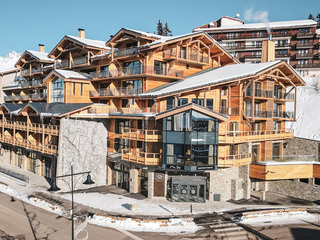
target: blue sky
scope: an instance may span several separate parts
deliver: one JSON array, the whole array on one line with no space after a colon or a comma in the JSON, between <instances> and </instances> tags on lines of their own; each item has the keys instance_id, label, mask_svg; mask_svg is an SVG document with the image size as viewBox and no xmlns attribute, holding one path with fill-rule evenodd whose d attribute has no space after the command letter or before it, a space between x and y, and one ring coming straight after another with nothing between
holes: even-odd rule
<instances>
[{"instance_id":1,"label":"blue sky","mask_svg":"<svg viewBox=\"0 0 320 240\"><path fill-rule=\"evenodd\" d=\"M48 53L60 40L65 35L77 35L77 29L80 27L85 29L87 38L107 41L111 34L115 34L120 28L125 27L154 33L158 19L168 23L174 35L191 32L193 28L217 19L222 16L235 16L238 11L240 19L244 19L245 11L253 8L253 12L262 11L267 11L269 21L281 21L307 19L309 13L317 14L320 10L320 0L276 0L261 1L255 0L162 0L158 1L146 0L120 0L116 1L98 0L0 0L0 56L4 56L13 50L20 53L27 49L38 50L38 43L43 43Z\"/></svg>"}]
</instances>

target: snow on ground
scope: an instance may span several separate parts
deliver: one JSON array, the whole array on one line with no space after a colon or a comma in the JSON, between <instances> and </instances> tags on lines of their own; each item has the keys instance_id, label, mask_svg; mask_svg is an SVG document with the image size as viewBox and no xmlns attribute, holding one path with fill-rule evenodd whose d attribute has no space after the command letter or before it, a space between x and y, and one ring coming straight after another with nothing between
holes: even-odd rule
<instances>
[{"instance_id":1,"label":"snow on ground","mask_svg":"<svg viewBox=\"0 0 320 240\"><path fill-rule=\"evenodd\" d=\"M319 223L320 217L319 219L319 215L313 214L311 214L305 211L295 211L297 212L292 212L282 213L280 214L276 212L262 215L262 214L253 215L252 217L245 219L244 219L240 222L244 224L249 224L253 226L260 226L275 225L296 224L305 224L309 222L310 223Z\"/></svg>"},{"instance_id":2,"label":"snow on ground","mask_svg":"<svg viewBox=\"0 0 320 240\"><path fill-rule=\"evenodd\" d=\"M98 215L94 215L93 217L89 218L88 222L92 224L119 229L131 231L159 232L174 233L191 233L195 232L201 228L192 221L185 220L168 222L163 221L151 221L145 222L139 221L135 219L129 218L122 220L118 220L111 217L102 216Z\"/></svg>"},{"instance_id":3,"label":"snow on ground","mask_svg":"<svg viewBox=\"0 0 320 240\"><path fill-rule=\"evenodd\" d=\"M287 128L292 128L295 132L295 137L311 139L320 141L320 122L319 124L320 109L319 105L320 101L320 92L317 92L312 85L315 80L320 78L310 77L305 77L306 86L302 87L298 87L297 94L297 122L287 122ZM288 111L292 105L287 107Z\"/></svg>"},{"instance_id":4,"label":"snow on ground","mask_svg":"<svg viewBox=\"0 0 320 240\"><path fill-rule=\"evenodd\" d=\"M8 54L6 55L8 56L2 57L0 55L0 72L5 72L3 71L11 70L15 68L14 66L20 57L22 55L19 53L15 53L17 52L13 51Z\"/></svg>"},{"instance_id":5,"label":"snow on ground","mask_svg":"<svg viewBox=\"0 0 320 240\"><path fill-rule=\"evenodd\" d=\"M28 203L35 206L43 209L50 212L60 215L62 215L64 212L63 208L54 204L49 203L39 198L33 197L32 198L32 193L33 191L27 188L23 185L16 182L9 177L4 176L0 174L0 192L2 192L14 198Z\"/></svg>"},{"instance_id":6,"label":"snow on ground","mask_svg":"<svg viewBox=\"0 0 320 240\"><path fill-rule=\"evenodd\" d=\"M147 216L151 214L154 215L169 215L177 213L184 213L188 214L190 209L185 209L181 211L181 210L172 206L168 204L159 204L151 202L147 200L140 200L118 195L114 194L87 193L75 193L74 196L74 201L81 204L94 208L110 212L125 213L134 213L139 215L143 215ZM134 212L130 211L130 204L139 204L139 209ZM71 194L62 195L62 197L66 199L71 200Z\"/></svg>"}]
</instances>

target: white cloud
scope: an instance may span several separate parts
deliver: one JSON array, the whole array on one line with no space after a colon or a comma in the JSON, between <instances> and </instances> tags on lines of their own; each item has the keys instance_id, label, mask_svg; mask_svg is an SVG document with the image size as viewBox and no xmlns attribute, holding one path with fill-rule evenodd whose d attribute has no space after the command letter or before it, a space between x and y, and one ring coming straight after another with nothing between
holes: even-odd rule
<instances>
[{"instance_id":1,"label":"white cloud","mask_svg":"<svg viewBox=\"0 0 320 240\"><path fill-rule=\"evenodd\" d=\"M248 9L246 9L244 15L244 19L247 21L262 22L266 23L269 22L268 17L268 11L254 11L253 7Z\"/></svg>"}]
</instances>

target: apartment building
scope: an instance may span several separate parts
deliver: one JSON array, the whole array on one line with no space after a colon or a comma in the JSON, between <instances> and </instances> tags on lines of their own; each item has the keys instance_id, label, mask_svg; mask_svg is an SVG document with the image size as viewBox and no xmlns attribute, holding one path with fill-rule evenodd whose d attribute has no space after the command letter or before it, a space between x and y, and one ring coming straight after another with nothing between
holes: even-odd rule
<instances>
[{"instance_id":1,"label":"apartment building","mask_svg":"<svg viewBox=\"0 0 320 240\"><path fill-rule=\"evenodd\" d=\"M281 22L257 23L248 24L236 18L222 17L218 20L192 29L195 32L205 31L216 40L240 61L245 63L260 62L262 50L262 41L271 38L275 43L275 55L277 60L285 60L290 64L303 76L311 75L320 73L319 44L319 32L316 31L317 22L313 20L285 21Z\"/></svg>"},{"instance_id":2,"label":"apartment building","mask_svg":"<svg viewBox=\"0 0 320 240\"><path fill-rule=\"evenodd\" d=\"M1 137L3 161L32 171L49 179L53 176L68 173L72 163L76 171L91 171L96 185L115 185L134 193L142 193L150 197L166 197L169 201L189 202L222 201L250 197L251 181L261 185L272 179L300 178L308 174L319 178L319 171L314 173L312 164L301 172L298 164L275 165L269 166L270 161L283 156L283 140L293 138L294 134L290 129L285 129L285 122L296 120L296 88L305 84L297 72L285 61L274 61L270 49L274 48L273 41L265 41L262 63L242 64L205 32L196 32L179 36L161 36L131 29L122 28L106 42L86 39L84 29L79 29L79 37L66 35L45 58L27 51L17 63L22 73L16 86L7 87L7 102L1 105ZM295 169L284 175L282 167ZM289 104L293 112L285 110ZM42 84L31 84L39 80ZM272 178L268 177L271 167ZM62 182L58 182L59 187L63 188ZM44 94L41 99L36 94Z\"/></svg>"}]
</instances>

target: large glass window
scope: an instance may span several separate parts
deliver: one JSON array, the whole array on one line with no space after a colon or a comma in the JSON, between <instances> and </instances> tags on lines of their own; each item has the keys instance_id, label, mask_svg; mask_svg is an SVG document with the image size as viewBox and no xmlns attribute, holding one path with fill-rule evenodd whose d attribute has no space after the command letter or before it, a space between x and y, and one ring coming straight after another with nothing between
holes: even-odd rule
<instances>
[{"instance_id":1,"label":"large glass window","mask_svg":"<svg viewBox=\"0 0 320 240\"><path fill-rule=\"evenodd\" d=\"M53 103L57 102L62 103L64 102L64 81L62 79L58 78L54 83L53 81L52 88L52 101Z\"/></svg>"},{"instance_id":2,"label":"large glass window","mask_svg":"<svg viewBox=\"0 0 320 240\"><path fill-rule=\"evenodd\" d=\"M164 145L164 164L172 164L192 166L211 165L216 165L218 152L218 130L219 124L218 120L193 110L191 110L168 117L164 119L164 141L163 139Z\"/></svg>"},{"instance_id":3,"label":"large glass window","mask_svg":"<svg viewBox=\"0 0 320 240\"><path fill-rule=\"evenodd\" d=\"M128 75L141 74L142 72L142 65L140 61L134 61L130 62L126 62L122 64L122 71L124 75Z\"/></svg>"},{"instance_id":4,"label":"large glass window","mask_svg":"<svg viewBox=\"0 0 320 240\"><path fill-rule=\"evenodd\" d=\"M167 63L165 62L158 61L154 61L154 68L155 74L160 75L167 75Z\"/></svg>"}]
</instances>

